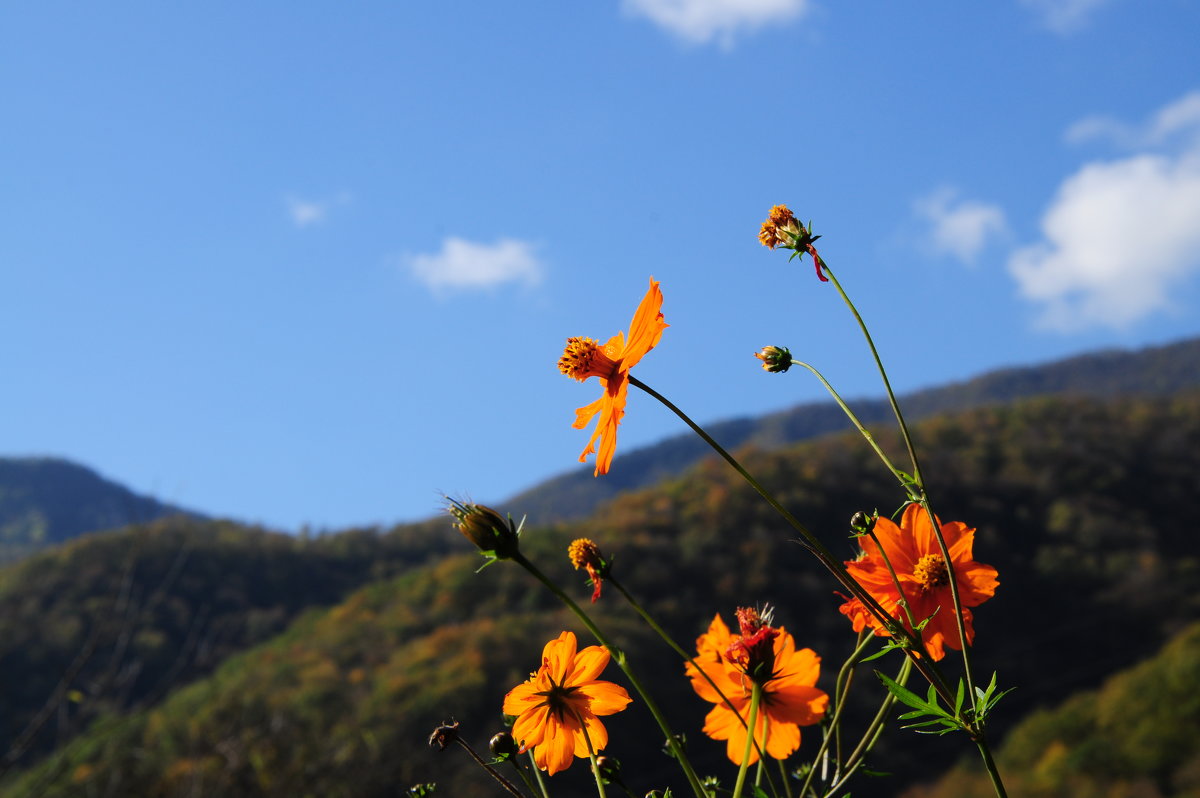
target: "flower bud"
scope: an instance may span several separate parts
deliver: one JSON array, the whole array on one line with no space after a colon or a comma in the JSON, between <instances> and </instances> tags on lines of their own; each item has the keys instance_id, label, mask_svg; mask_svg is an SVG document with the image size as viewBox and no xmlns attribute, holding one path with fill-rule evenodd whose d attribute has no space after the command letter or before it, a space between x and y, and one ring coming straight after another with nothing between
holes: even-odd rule
<instances>
[{"instance_id":1,"label":"flower bud","mask_svg":"<svg viewBox=\"0 0 1200 798\"><path fill-rule=\"evenodd\" d=\"M494 510L483 505L461 502L448 498L447 510L454 519L453 525L485 555L494 559L509 559L518 552L518 531L511 520L502 517Z\"/></svg>"},{"instance_id":2,"label":"flower bud","mask_svg":"<svg viewBox=\"0 0 1200 798\"><path fill-rule=\"evenodd\" d=\"M850 525L856 536L867 534L874 528L875 517L862 511L858 511L852 517L850 521Z\"/></svg>"},{"instance_id":3,"label":"flower bud","mask_svg":"<svg viewBox=\"0 0 1200 798\"><path fill-rule=\"evenodd\" d=\"M762 369L772 373L780 373L785 372L792 366L792 357L790 352L786 347L766 346L754 355L762 362Z\"/></svg>"},{"instance_id":4,"label":"flower bud","mask_svg":"<svg viewBox=\"0 0 1200 798\"><path fill-rule=\"evenodd\" d=\"M498 760L505 761L519 753L519 747L510 732L505 731L496 734L490 739L489 746L491 752Z\"/></svg>"},{"instance_id":5,"label":"flower bud","mask_svg":"<svg viewBox=\"0 0 1200 798\"><path fill-rule=\"evenodd\" d=\"M602 780L606 783L620 783L620 764L618 760L609 756L599 756L596 761L597 769Z\"/></svg>"}]
</instances>

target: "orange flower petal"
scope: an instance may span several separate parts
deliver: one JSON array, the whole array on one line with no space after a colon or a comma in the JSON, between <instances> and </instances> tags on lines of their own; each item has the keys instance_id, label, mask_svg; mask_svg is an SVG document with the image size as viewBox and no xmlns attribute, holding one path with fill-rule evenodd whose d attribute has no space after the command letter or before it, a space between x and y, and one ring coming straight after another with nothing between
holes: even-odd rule
<instances>
[{"instance_id":1,"label":"orange flower petal","mask_svg":"<svg viewBox=\"0 0 1200 798\"><path fill-rule=\"evenodd\" d=\"M588 699L587 710L596 715L609 715L623 710L628 706L632 699L624 688L614 683L605 681L593 681L586 684L582 684L577 687L577 693L584 696Z\"/></svg>"},{"instance_id":2,"label":"orange flower petal","mask_svg":"<svg viewBox=\"0 0 1200 798\"><path fill-rule=\"evenodd\" d=\"M649 289L639 305L630 324L629 341L625 348L622 360L622 370L627 371L635 365L652 349L658 344L664 330L669 326L663 320L661 309L663 297L659 282L655 281L651 278Z\"/></svg>"}]
</instances>

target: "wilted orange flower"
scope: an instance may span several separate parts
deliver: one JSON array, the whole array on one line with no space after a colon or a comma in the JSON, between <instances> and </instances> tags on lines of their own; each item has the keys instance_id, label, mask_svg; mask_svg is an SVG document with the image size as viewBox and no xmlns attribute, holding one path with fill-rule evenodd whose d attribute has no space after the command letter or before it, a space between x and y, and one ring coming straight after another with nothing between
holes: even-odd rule
<instances>
[{"instance_id":1,"label":"wilted orange flower","mask_svg":"<svg viewBox=\"0 0 1200 798\"><path fill-rule=\"evenodd\" d=\"M569 767L575 757L589 757L589 739L592 751L600 751L607 745L608 733L596 716L613 714L626 708L631 700L625 689L614 683L595 679L609 663L610 654L601 646L590 646L578 651L576 637L571 631L565 631L544 646L541 666L527 681L511 690L503 701L503 713L517 717L511 732L524 749L532 749L537 766L552 775Z\"/></svg>"},{"instance_id":2,"label":"wilted orange flower","mask_svg":"<svg viewBox=\"0 0 1200 798\"><path fill-rule=\"evenodd\" d=\"M909 607L909 612L916 623L931 618L920 634L934 661L943 659L945 645L960 651L962 647L955 618L948 570L928 515L918 503L910 503L904 511L900 526L883 517L876 519L874 531L895 572ZM950 554L959 591L968 643L974 640L972 612L965 608L977 606L992 596L998 583L996 568L972 560L974 529L961 522L942 523L938 520ZM904 613L898 606L900 595L878 547L870 537L860 537L864 553L859 559L845 563L848 571L889 614L911 630ZM878 636L889 636L889 631L856 599L850 599L839 610L852 620L856 633L870 626Z\"/></svg>"},{"instance_id":3,"label":"wilted orange flower","mask_svg":"<svg viewBox=\"0 0 1200 798\"><path fill-rule=\"evenodd\" d=\"M695 691L701 698L715 704L706 717L703 732L714 740L727 740L727 755L732 762L740 765L745 748L753 682L761 684L762 692L756 726L756 740L769 756L783 760L800 748L800 727L819 723L828 706L828 695L815 687L820 672L820 658L810 649L796 650L793 637L784 628L767 626L755 611L738 610L741 635L733 635L718 614L714 618L707 632L697 639L697 668L688 663L686 670ZM752 747L749 764L757 762L759 755L756 747ZM700 670L708 675L720 692L701 675ZM722 694L733 705L732 710L722 698Z\"/></svg>"},{"instance_id":4,"label":"wilted orange flower","mask_svg":"<svg viewBox=\"0 0 1200 798\"><path fill-rule=\"evenodd\" d=\"M603 578L607 574L608 564L604 559L596 543L588 538L580 538L575 540L569 545L568 554L571 563L575 570L585 568L593 585L592 603L596 602L601 595Z\"/></svg>"},{"instance_id":5,"label":"wilted orange flower","mask_svg":"<svg viewBox=\"0 0 1200 798\"><path fill-rule=\"evenodd\" d=\"M589 454L596 452L595 441L600 437L600 447L596 460L594 475L599 476L608 472L615 451L618 426L624 414L628 385L628 373L659 341L666 325L661 311L662 293L658 282L651 279L649 289L639 305L630 324L628 342L620 331L602 346L595 340L583 337L570 337L558 365L561 372L581 382L595 375L605 390L601 397L588 405L577 409L573 428L584 429L598 412L600 417L595 430L579 460L583 463Z\"/></svg>"},{"instance_id":6,"label":"wilted orange flower","mask_svg":"<svg viewBox=\"0 0 1200 798\"><path fill-rule=\"evenodd\" d=\"M758 237L761 243L771 249L781 246L793 250L797 253L806 252L811 255L818 278L822 281L829 281L822 271L823 263L813 243L821 236L812 236L810 231L795 218L791 210L786 205L775 205L770 209L767 220L762 223Z\"/></svg>"}]
</instances>

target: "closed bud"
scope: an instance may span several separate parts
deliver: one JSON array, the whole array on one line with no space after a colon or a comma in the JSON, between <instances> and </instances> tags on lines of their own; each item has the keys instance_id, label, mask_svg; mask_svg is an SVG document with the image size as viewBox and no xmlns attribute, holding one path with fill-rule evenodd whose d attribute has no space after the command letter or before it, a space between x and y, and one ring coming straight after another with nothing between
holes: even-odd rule
<instances>
[{"instance_id":1,"label":"closed bud","mask_svg":"<svg viewBox=\"0 0 1200 798\"><path fill-rule=\"evenodd\" d=\"M492 737L489 743L489 747L491 752L498 760L505 761L519 753L519 747L513 737L508 731L498 733Z\"/></svg>"},{"instance_id":2,"label":"closed bud","mask_svg":"<svg viewBox=\"0 0 1200 798\"><path fill-rule=\"evenodd\" d=\"M485 555L494 559L509 559L517 553L519 533L512 521L501 516L494 510L483 505L461 502L448 498L447 510L454 519L453 525Z\"/></svg>"},{"instance_id":3,"label":"closed bud","mask_svg":"<svg viewBox=\"0 0 1200 798\"><path fill-rule=\"evenodd\" d=\"M862 511L858 511L852 517L850 521L850 525L856 536L869 533L874 528L874 517Z\"/></svg>"},{"instance_id":4,"label":"closed bud","mask_svg":"<svg viewBox=\"0 0 1200 798\"><path fill-rule=\"evenodd\" d=\"M790 352L786 347L766 346L754 355L762 362L762 369L772 373L780 373L785 372L792 366L792 357Z\"/></svg>"},{"instance_id":5,"label":"closed bud","mask_svg":"<svg viewBox=\"0 0 1200 798\"><path fill-rule=\"evenodd\" d=\"M606 783L611 783L620 784L620 764L618 760L609 756L599 756L596 761L596 765L602 780Z\"/></svg>"}]
</instances>

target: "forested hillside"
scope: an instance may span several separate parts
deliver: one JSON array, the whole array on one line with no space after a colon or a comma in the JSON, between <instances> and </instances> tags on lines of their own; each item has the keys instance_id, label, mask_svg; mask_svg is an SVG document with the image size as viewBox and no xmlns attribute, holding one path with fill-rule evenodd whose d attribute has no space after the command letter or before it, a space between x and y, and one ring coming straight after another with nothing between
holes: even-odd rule
<instances>
[{"instance_id":1,"label":"forested hillside","mask_svg":"<svg viewBox=\"0 0 1200 798\"><path fill-rule=\"evenodd\" d=\"M460 542L447 524L406 542L423 567L387 569L329 609L308 611L272 640L229 658L213 673L155 703L117 705L82 735L0 785L6 796L296 796L391 796L414 782L439 781L442 795L494 795L494 785L457 750L434 752L424 743L435 724L455 717L467 739L482 748L500 726L500 699L536 665L542 643L573 625L547 593L506 562L477 573L478 555L445 553ZM978 528L974 555L1001 572L997 597L976 611L976 662L1018 690L1004 700L992 730L998 738L1032 708L1053 705L1145 657L1200 613L1200 557L1186 512L1200 472L1200 393L1166 398L1040 399L931 419L914 427L937 510L945 520L962 520ZM824 684L848 651L852 639L829 578L802 552L770 509L724 464L712 461L651 489L622 496L582 522L527 529L521 547L582 600L591 592L566 562L565 547L572 537L590 535L616 560L617 575L688 646L716 613L767 600L778 607L778 621L825 658ZM852 556L846 522L857 509L890 512L900 500L893 480L852 435L837 435L777 450L743 451L745 464L836 551ZM683 730L704 771L732 778L722 747L698 734L706 708L690 691L676 655L641 629L615 593L608 590L594 608L599 621L614 633ZM964 739L930 739L892 729L870 765L894 776L858 782L854 796L895 795L909 782L930 779L929 765L967 752ZM610 753L621 760L634 793L665 785L674 773L643 706L636 704L610 722ZM59 622L64 652L84 647L88 632ZM6 683L20 683L29 676L19 668L5 673ZM897 452L896 437L881 429L882 444ZM169 558L155 571L160 582L170 571ZM581 778L581 767L555 780ZM62 600L87 606L83 594ZM524 507L501 507L520 517Z\"/></svg>"}]
</instances>

